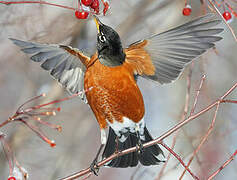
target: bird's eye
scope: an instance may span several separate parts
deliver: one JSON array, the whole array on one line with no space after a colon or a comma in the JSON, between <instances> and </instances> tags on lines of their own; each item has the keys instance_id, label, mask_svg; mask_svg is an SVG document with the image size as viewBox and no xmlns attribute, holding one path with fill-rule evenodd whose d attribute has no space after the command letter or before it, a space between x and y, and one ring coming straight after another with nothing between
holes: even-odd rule
<instances>
[{"instance_id":1,"label":"bird's eye","mask_svg":"<svg viewBox=\"0 0 237 180\"><path fill-rule=\"evenodd\" d=\"M99 39L103 44L106 40L106 39L104 35L99 35Z\"/></svg>"}]
</instances>

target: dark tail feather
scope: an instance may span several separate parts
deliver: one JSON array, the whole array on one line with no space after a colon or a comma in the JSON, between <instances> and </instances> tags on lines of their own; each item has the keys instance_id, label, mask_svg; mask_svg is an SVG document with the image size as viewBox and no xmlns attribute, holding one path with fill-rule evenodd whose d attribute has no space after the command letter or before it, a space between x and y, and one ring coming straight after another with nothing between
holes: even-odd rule
<instances>
[{"instance_id":1,"label":"dark tail feather","mask_svg":"<svg viewBox=\"0 0 237 180\"><path fill-rule=\"evenodd\" d=\"M122 168L131 167L137 166L139 160L144 166L155 165L159 164L159 162L163 162L156 157L160 154L164 155L163 154L163 152L158 145L154 145L152 146L144 149L142 153L134 152L124 155L114 159L107 164L106 165L106 166L113 167L118 167ZM116 137L117 137L114 131L110 128L109 129L109 133L107 143L104 150L102 157L104 158L108 157L114 153L116 149L117 144L116 143ZM135 133L130 133L127 138L123 143L119 141L118 144L118 150L124 150L135 146L139 142ZM152 138L148 131L146 127L144 129L145 141L142 141L143 144L152 140Z\"/></svg>"},{"instance_id":2,"label":"dark tail feather","mask_svg":"<svg viewBox=\"0 0 237 180\"><path fill-rule=\"evenodd\" d=\"M164 162L163 160L159 160L158 157L159 154L162 154L164 158L163 150L162 152L161 148L156 144L147 148L146 149L145 147L143 152L139 154L139 160L144 166L155 165L159 164L160 162ZM146 127L144 129L145 141L142 141L143 144L147 142L152 141L153 139L148 131Z\"/></svg>"},{"instance_id":3,"label":"dark tail feather","mask_svg":"<svg viewBox=\"0 0 237 180\"><path fill-rule=\"evenodd\" d=\"M125 168L130 166L131 167L136 166L138 163L138 159L137 154L135 151L134 153L130 153L119 157L114 159L107 164L106 165L106 166L113 167L121 167ZM117 137L115 133L112 129L113 128L109 128L109 133L107 142L103 153L102 156L104 158L108 157L113 154L116 150L117 145L116 141L116 137ZM136 146L137 138L134 136L129 135L125 142L121 143L122 142L118 142L118 149L121 150L128 149L128 148Z\"/></svg>"}]
</instances>

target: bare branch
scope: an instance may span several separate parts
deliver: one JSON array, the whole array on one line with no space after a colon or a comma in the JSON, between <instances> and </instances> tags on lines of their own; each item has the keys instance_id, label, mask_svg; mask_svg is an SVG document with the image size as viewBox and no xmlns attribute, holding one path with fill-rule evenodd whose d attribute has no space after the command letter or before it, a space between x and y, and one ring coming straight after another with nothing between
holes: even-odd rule
<instances>
[{"instance_id":1,"label":"bare branch","mask_svg":"<svg viewBox=\"0 0 237 180\"><path fill-rule=\"evenodd\" d=\"M76 11L76 8L74 8L67 6L57 4L51 3L45 1L39 0L41 1L0 1L0 4L10 5L17 4L35 4L48 5L58 7L67 9L71 10Z\"/></svg>"},{"instance_id":2,"label":"bare branch","mask_svg":"<svg viewBox=\"0 0 237 180\"><path fill-rule=\"evenodd\" d=\"M184 108L180 121L183 121L184 120L186 116L188 111L188 107L190 99L191 80L193 64L192 62L192 65L189 70L189 75L187 77L187 83L186 90L185 103ZM155 179L160 180L163 175L164 171L168 164L169 160L171 156L171 152L170 152L167 157L167 160L166 161L162 167L157 178ZM179 131L177 131L174 136L172 142L172 144L171 149L173 150L175 146L178 134Z\"/></svg>"},{"instance_id":3,"label":"bare branch","mask_svg":"<svg viewBox=\"0 0 237 180\"><path fill-rule=\"evenodd\" d=\"M194 179L199 180L199 178L193 174L189 168L188 169L188 165L187 167L184 162L182 160L179 155L178 155L170 148L165 144L163 142L159 143L165 148L172 154L173 154L178 161L182 164L185 169L186 170L187 170Z\"/></svg>"},{"instance_id":4,"label":"bare branch","mask_svg":"<svg viewBox=\"0 0 237 180\"><path fill-rule=\"evenodd\" d=\"M200 143L193 153L189 160L188 165L187 163L187 167L189 167L197 153L198 153L202 146L206 141L208 137L212 131L214 126L217 115L218 109L219 111L220 102L219 102L216 107L215 113L210 126L208 129L207 133L205 134ZM183 177L186 171L186 169L185 169L179 179L181 180Z\"/></svg>"},{"instance_id":5,"label":"bare branch","mask_svg":"<svg viewBox=\"0 0 237 180\"><path fill-rule=\"evenodd\" d=\"M226 162L216 171L207 179L210 180L212 179L223 169L233 160L237 153L237 149Z\"/></svg>"}]
</instances>

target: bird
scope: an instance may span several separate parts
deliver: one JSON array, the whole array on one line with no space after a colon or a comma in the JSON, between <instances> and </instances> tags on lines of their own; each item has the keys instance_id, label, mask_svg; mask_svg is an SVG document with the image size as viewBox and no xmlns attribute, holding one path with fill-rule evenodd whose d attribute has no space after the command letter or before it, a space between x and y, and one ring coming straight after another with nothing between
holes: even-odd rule
<instances>
[{"instance_id":1,"label":"bird","mask_svg":"<svg viewBox=\"0 0 237 180\"><path fill-rule=\"evenodd\" d=\"M152 35L145 39L141 39L133 43L127 47L123 47L119 34L111 27L102 23L98 16L93 16L97 30L97 41L96 46L97 50L93 55L89 56L83 52L76 48L64 45L52 44L43 44L19 40L11 38L10 39L15 45L19 46L24 53L29 54L32 61L41 63L41 67L48 72L64 87L72 94L83 92L80 95L81 100L88 104L92 110L99 125L100 131L101 144L95 158L91 164L91 170L97 175L98 169L97 165L98 159L103 149L102 157L103 159L108 157L114 153L133 147L137 147L137 151L118 157L105 164L104 166L118 168L135 167L140 163L145 166L157 165L165 161L160 158L165 157L163 151L157 144L143 149L143 144L153 139L146 126L144 118L145 108L142 94L137 84L137 78L144 78L160 84L167 84L176 80L180 75L188 64L211 48L215 47L215 42L219 41L223 38L218 35L223 29L215 26L221 23L212 12L200 17L164 32Z\"/></svg>"}]
</instances>

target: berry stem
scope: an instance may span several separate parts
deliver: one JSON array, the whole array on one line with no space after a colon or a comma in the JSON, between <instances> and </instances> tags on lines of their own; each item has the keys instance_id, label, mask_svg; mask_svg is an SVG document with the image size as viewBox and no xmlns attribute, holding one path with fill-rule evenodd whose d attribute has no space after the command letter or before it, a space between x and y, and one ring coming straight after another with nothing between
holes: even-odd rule
<instances>
[{"instance_id":1,"label":"berry stem","mask_svg":"<svg viewBox=\"0 0 237 180\"><path fill-rule=\"evenodd\" d=\"M4 134L0 134L0 140L2 144L4 153L5 153L6 157L8 161L9 167L9 176L13 176L14 161L13 160L13 153L9 145L5 140L5 136Z\"/></svg>"},{"instance_id":2,"label":"berry stem","mask_svg":"<svg viewBox=\"0 0 237 180\"><path fill-rule=\"evenodd\" d=\"M36 109L40 109L42 107L57 103L71 99L77 96L78 96L84 92L79 92L77 93L72 95L68 97L66 97L62 99L51 101L51 102L39 105L37 105L26 110L25 111L25 112L29 112ZM85 92L87 91L89 90L85 90Z\"/></svg>"},{"instance_id":3,"label":"berry stem","mask_svg":"<svg viewBox=\"0 0 237 180\"><path fill-rule=\"evenodd\" d=\"M80 0L76 1L78 2L78 10L81 10L81 1Z\"/></svg>"},{"instance_id":4,"label":"berry stem","mask_svg":"<svg viewBox=\"0 0 237 180\"><path fill-rule=\"evenodd\" d=\"M46 137L47 136L42 133L44 132L42 132L35 126L30 124L24 120L26 118L19 118L14 120L17 121L21 122L31 129L31 130L37 134L38 136L52 147L54 147L56 145L53 140L51 140Z\"/></svg>"},{"instance_id":5,"label":"berry stem","mask_svg":"<svg viewBox=\"0 0 237 180\"><path fill-rule=\"evenodd\" d=\"M52 124L46 121L42 121L41 118L40 118L36 116L32 116L33 119L37 121L41 124L45 125L53 129L55 129L60 132L62 131L62 127L59 125Z\"/></svg>"},{"instance_id":6,"label":"berry stem","mask_svg":"<svg viewBox=\"0 0 237 180\"><path fill-rule=\"evenodd\" d=\"M45 93L41 94L38 96L36 96L30 99L24 103L20 106L19 107L16 112L19 113L20 113L20 109L25 105L35 100L40 98L41 97L47 96L44 94Z\"/></svg>"}]
</instances>

